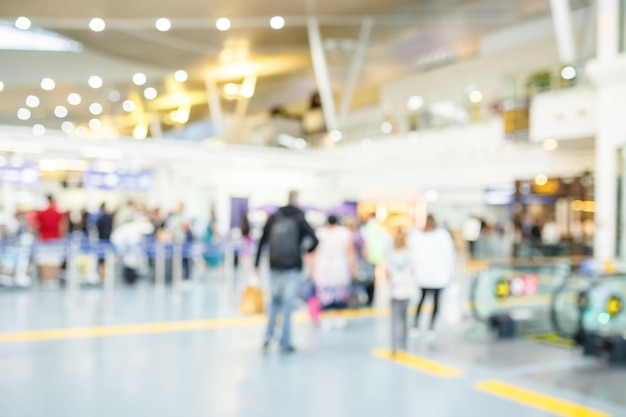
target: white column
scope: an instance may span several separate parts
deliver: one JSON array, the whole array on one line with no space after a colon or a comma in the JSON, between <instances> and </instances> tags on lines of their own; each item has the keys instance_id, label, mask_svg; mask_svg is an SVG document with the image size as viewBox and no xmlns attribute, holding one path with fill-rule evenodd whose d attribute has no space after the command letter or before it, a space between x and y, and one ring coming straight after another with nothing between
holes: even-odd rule
<instances>
[{"instance_id":1,"label":"white column","mask_svg":"<svg viewBox=\"0 0 626 417\"><path fill-rule=\"evenodd\" d=\"M595 191L596 211L595 216L596 228L594 240L594 254L597 259L604 260L614 258L616 254L617 218L617 167L618 149L623 146L626 138L626 129L624 128L622 110L626 104L626 57L619 55L619 0L597 0L597 59L589 62L587 66L587 71L590 79L597 87L597 109Z\"/></svg>"},{"instance_id":2,"label":"white column","mask_svg":"<svg viewBox=\"0 0 626 417\"><path fill-rule=\"evenodd\" d=\"M337 129L338 126L334 100L325 56L319 28L319 24L317 18L309 18L307 21L308 34L313 66L318 87L327 130L329 131Z\"/></svg>"},{"instance_id":3,"label":"white column","mask_svg":"<svg viewBox=\"0 0 626 417\"><path fill-rule=\"evenodd\" d=\"M613 93L606 87L599 87L597 93L598 113L596 140L596 150L595 193L596 209L595 218L596 228L594 240L594 254L597 259L606 260L614 258L616 251L617 207L617 158L615 134L619 131L615 126L615 121L609 108L612 104Z\"/></svg>"},{"instance_id":4,"label":"white column","mask_svg":"<svg viewBox=\"0 0 626 417\"><path fill-rule=\"evenodd\" d=\"M620 17L619 8L619 0L597 0L597 56L598 60L612 59L616 57L619 47L619 23Z\"/></svg>"}]
</instances>

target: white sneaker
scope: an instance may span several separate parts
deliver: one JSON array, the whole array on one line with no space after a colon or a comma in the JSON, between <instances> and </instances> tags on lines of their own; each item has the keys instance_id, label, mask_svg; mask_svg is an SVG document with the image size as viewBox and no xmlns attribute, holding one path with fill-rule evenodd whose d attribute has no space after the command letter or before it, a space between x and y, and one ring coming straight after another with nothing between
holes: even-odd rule
<instances>
[{"instance_id":1,"label":"white sneaker","mask_svg":"<svg viewBox=\"0 0 626 417\"><path fill-rule=\"evenodd\" d=\"M333 327L333 323L331 320L327 319L322 319L321 322L321 328L324 330L331 330Z\"/></svg>"},{"instance_id":2,"label":"white sneaker","mask_svg":"<svg viewBox=\"0 0 626 417\"><path fill-rule=\"evenodd\" d=\"M417 327L411 327L409 330L409 336L413 338L418 338L422 335Z\"/></svg>"},{"instance_id":3,"label":"white sneaker","mask_svg":"<svg viewBox=\"0 0 626 417\"><path fill-rule=\"evenodd\" d=\"M436 338L436 334L434 330L429 330L426 334L426 340L430 342L434 341Z\"/></svg>"}]
</instances>

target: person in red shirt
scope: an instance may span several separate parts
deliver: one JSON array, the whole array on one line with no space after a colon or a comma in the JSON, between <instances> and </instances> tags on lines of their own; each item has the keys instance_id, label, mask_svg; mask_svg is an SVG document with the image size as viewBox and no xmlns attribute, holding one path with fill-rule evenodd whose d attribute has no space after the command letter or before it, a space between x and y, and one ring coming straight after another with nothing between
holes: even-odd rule
<instances>
[{"instance_id":1,"label":"person in red shirt","mask_svg":"<svg viewBox=\"0 0 626 417\"><path fill-rule=\"evenodd\" d=\"M57 209L55 199L50 195L47 197L48 205L46 209L36 212L34 220L34 227L42 244L37 254L37 260L40 267L40 276L42 280L42 284L47 287L57 287L61 265L63 260L60 245L53 244L58 241L64 236L67 226L67 220L65 214L61 212Z\"/></svg>"}]
</instances>

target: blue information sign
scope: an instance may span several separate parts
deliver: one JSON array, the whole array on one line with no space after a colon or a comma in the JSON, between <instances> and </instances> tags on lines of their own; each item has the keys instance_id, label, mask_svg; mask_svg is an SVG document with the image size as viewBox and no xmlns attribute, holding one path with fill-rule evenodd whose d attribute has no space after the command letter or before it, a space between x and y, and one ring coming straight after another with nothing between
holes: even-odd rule
<instances>
[{"instance_id":1,"label":"blue information sign","mask_svg":"<svg viewBox=\"0 0 626 417\"><path fill-rule=\"evenodd\" d=\"M6 184L18 186L31 186L37 184L40 178L40 173L38 165L35 163L28 162L22 163L4 162L0 161L0 184Z\"/></svg>"},{"instance_id":2,"label":"blue information sign","mask_svg":"<svg viewBox=\"0 0 626 417\"><path fill-rule=\"evenodd\" d=\"M152 172L148 170L128 171L101 171L93 169L88 169L83 174L83 188L92 188L106 190L115 190L133 192L144 192L149 191L153 183L153 177Z\"/></svg>"}]
</instances>

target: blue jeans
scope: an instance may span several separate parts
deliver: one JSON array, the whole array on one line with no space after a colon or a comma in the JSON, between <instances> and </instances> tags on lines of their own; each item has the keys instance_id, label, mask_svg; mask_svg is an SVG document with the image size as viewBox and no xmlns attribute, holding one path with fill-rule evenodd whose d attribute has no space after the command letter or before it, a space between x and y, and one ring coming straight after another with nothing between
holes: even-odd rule
<instances>
[{"instance_id":1,"label":"blue jeans","mask_svg":"<svg viewBox=\"0 0 626 417\"><path fill-rule=\"evenodd\" d=\"M276 323L276 318L282 308L281 314L283 321L283 325L280 343L280 349L288 349L291 345L291 318L298 289L302 279L302 272L298 269L292 269L288 270L271 270L270 275L271 298L268 325L266 335L266 341L270 342L274 335L274 331Z\"/></svg>"}]
</instances>

